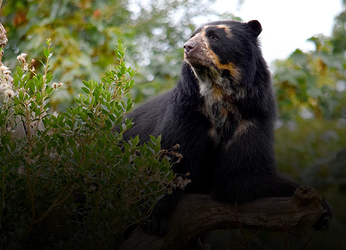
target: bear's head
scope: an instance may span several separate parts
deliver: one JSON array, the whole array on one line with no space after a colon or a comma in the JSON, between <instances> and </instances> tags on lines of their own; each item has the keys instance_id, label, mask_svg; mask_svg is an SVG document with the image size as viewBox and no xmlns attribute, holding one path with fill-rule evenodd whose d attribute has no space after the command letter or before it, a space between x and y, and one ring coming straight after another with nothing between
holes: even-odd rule
<instances>
[{"instance_id":1,"label":"bear's head","mask_svg":"<svg viewBox=\"0 0 346 250\"><path fill-rule=\"evenodd\" d=\"M258 59L262 58L260 49L258 45L257 38L262 30L261 24L257 20L253 20L246 23L234 21L221 21L208 23L199 28L193 33L191 37L184 45L184 59L192 68L195 74L201 83L209 85L218 85L224 88L228 85L247 84L243 81L253 81L257 69ZM227 84L225 81L227 78Z\"/></svg>"}]
</instances>

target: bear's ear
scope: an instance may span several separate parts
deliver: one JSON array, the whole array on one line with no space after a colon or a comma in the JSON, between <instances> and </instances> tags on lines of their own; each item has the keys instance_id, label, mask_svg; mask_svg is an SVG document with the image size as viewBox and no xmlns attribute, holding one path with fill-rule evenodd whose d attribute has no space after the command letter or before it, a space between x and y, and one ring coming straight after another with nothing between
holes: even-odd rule
<instances>
[{"instance_id":1,"label":"bear's ear","mask_svg":"<svg viewBox=\"0 0 346 250\"><path fill-rule=\"evenodd\" d=\"M251 29L253 31L253 35L256 37L261 33L262 29L262 27L260 23L256 20L252 20L247 23L247 24Z\"/></svg>"}]
</instances>

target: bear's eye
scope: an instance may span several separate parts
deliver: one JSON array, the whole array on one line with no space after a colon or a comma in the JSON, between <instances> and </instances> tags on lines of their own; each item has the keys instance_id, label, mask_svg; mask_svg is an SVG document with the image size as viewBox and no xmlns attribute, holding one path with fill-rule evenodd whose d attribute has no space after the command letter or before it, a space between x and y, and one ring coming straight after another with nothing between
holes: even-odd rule
<instances>
[{"instance_id":1,"label":"bear's eye","mask_svg":"<svg viewBox=\"0 0 346 250\"><path fill-rule=\"evenodd\" d=\"M209 38L213 41L218 41L219 39L218 35L214 34L216 33L211 33L209 36Z\"/></svg>"}]
</instances>

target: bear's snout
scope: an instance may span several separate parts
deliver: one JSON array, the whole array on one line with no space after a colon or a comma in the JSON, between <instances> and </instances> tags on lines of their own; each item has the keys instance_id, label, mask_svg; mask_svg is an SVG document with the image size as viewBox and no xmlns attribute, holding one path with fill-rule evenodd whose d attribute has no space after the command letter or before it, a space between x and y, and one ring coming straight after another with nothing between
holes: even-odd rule
<instances>
[{"instance_id":1,"label":"bear's snout","mask_svg":"<svg viewBox=\"0 0 346 250\"><path fill-rule=\"evenodd\" d=\"M197 45L196 42L190 40L188 41L184 44L184 49L185 53L189 54L187 53L189 53L196 48Z\"/></svg>"}]
</instances>

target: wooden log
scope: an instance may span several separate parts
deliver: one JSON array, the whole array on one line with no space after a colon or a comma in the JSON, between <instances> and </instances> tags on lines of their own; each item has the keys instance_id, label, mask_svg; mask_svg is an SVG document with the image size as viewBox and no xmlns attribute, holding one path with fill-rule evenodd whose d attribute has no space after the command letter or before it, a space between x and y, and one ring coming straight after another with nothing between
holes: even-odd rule
<instances>
[{"instance_id":1,"label":"wooden log","mask_svg":"<svg viewBox=\"0 0 346 250\"><path fill-rule=\"evenodd\" d=\"M288 232L300 236L305 235L320 218L323 209L320 204L322 199L320 195L311 187L307 186L301 186L296 191L293 197L277 197L262 199L249 203L240 205L236 205L213 200L210 195L196 194L185 194L170 218L170 225L168 233L163 238L159 238L154 235L150 235L140 228L137 228L132 235L120 248L120 250L177 250L185 244L196 235L205 231L217 229L238 228L243 228L262 229L267 231L280 232Z\"/></svg>"}]
</instances>

